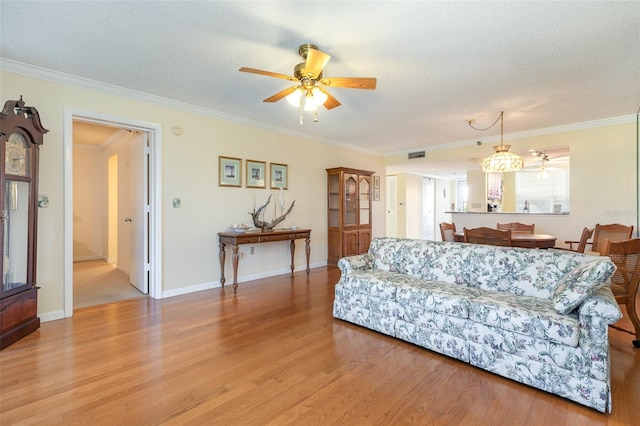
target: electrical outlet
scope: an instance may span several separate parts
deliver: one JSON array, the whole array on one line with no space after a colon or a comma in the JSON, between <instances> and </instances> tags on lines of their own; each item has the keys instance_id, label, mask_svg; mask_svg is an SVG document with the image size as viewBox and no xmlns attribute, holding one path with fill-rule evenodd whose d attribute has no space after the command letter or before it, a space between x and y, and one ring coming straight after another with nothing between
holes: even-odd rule
<instances>
[{"instance_id":1,"label":"electrical outlet","mask_svg":"<svg viewBox=\"0 0 640 426\"><path fill-rule=\"evenodd\" d=\"M251 246L253 247L250 247L250 254L253 255L255 254L255 247Z\"/></svg>"}]
</instances>

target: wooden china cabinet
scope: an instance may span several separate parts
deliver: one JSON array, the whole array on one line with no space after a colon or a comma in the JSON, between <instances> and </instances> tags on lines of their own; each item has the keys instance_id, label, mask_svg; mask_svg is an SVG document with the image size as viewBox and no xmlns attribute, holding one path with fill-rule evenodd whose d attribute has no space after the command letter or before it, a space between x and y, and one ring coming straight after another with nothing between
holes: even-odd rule
<instances>
[{"instance_id":1,"label":"wooden china cabinet","mask_svg":"<svg viewBox=\"0 0 640 426\"><path fill-rule=\"evenodd\" d=\"M43 142L43 135L48 132L42 125L37 111L34 107L26 106L21 96L19 101L11 100L6 102L0 114L0 154L3 159L0 169L0 192L1 216L0 239L3 243L0 249L0 264L2 272L2 280L0 284L0 349L4 348L39 328L40 322L37 311L36 260L38 159L39 147Z\"/></svg>"},{"instance_id":2,"label":"wooden china cabinet","mask_svg":"<svg viewBox=\"0 0 640 426\"><path fill-rule=\"evenodd\" d=\"M341 257L365 253L368 251L371 240L372 230L372 176L374 172L342 167L327 169L328 179L328 264L335 265Z\"/></svg>"}]
</instances>

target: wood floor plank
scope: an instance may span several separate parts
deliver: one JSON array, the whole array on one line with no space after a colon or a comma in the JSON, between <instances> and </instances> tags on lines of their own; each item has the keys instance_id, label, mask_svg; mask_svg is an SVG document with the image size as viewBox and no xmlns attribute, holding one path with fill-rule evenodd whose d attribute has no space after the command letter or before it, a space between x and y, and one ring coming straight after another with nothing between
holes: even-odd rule
<instances>
[{"instance_id":1,"label":"wood floor plank","mask_svg":"<svg viewBox=\"0 0 640 426\"><path fill-rule=\"evenodd\" d=\"M358 326L332 318L333 287L340 277L338 268L314 268L308 279L304 272L241 283L236 296L231 289L217 289L160 300L144 298L76 310L73 318L43 323L39 330L0 352L0 424L5 425L131 424L300 425L393 425L399 424L520 425L632 425L640 418L640 349L632 348L631 335L611 329L613 413L604 414L556 396L522 385L447 357Z\"/></svg>"}]
</instances>

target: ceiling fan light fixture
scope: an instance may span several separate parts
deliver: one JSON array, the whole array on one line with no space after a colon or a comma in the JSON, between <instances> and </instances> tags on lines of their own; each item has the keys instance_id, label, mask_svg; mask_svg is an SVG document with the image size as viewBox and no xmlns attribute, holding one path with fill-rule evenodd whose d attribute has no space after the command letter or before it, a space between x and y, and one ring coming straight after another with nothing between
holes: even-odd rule
<instances>
[{"instance_id":1,"label":"ceiling fan light fixture","mask_svg":"<svg viewBox=\"0 0 640 426\"><path fill-rule=\"evenodd\" d=\"M325 103L328 98L329 97L318 88L316 87L308 90L300 87L290 94L285 97L291 105L299 108L302 101L304 111L313 111Z\"/></svg>"}]
</instances>

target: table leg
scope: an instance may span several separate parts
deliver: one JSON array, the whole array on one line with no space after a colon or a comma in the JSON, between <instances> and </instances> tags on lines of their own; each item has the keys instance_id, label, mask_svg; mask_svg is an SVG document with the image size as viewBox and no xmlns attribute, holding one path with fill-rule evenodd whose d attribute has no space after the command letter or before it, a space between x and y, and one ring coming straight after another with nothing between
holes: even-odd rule
<instances>
[{"instance_id":1,"label":"table leg","mask_svg":"<svg viewBox=\"0 0 640 426\"><path fill-rule=\"evenodd\" d=\"M224 287L225 281L224 271L225 267L225 244L223 243L219 243L219 257L221 273L220 282L222 287Z\"/></svg>"},{"instance_id":2,"label":"table leg","mask_svg":"<svg viewBox=\"0 0 640 426\"><path fill-rule=\"evenodd\" d=\"M295 247L295 239L293 239L290 241L290 245L291 263L290 267L291 269L291 273L293 276L294 270L294 265Z\"/></svg>"},{"instance_id":3,"label":"table leg","mask_svg":"<svg viewBox=\"0 0 640 426\"><path fill-rule=\"evenodd\" d=\"M308 276L310 272L309 264L310 258L310 237L308 237L305 239L305 243L306 263L306 272Z\"/></svg>"},{"instance_id":4,"label":"table leg","mask_svg":"<svg viewBox=\"0 0 640 426\"><path fill-rule=\"evenodd\" d=\"M232 261L234 277L233 283L234 295L237 291L238 284L237 281L237 275L239 256L239 245L234 244L233 246L232 244Z\"/></svg>"}]
</instances>

